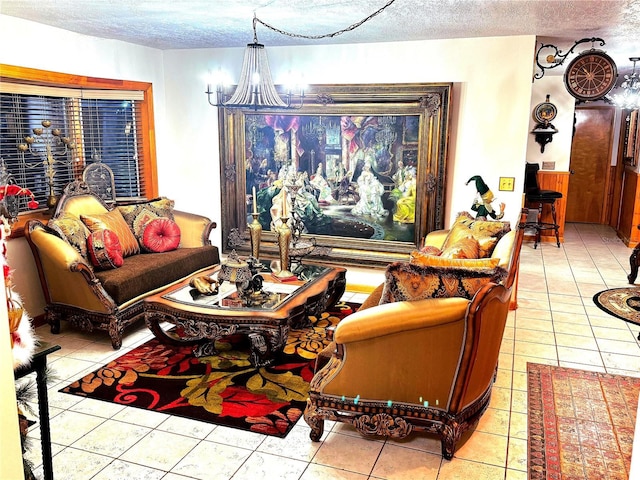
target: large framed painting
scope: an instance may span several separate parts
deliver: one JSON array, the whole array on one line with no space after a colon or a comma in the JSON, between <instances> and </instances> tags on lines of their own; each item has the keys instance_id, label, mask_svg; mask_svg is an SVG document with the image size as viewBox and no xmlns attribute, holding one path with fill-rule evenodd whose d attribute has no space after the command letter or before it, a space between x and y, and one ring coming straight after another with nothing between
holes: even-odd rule
<instances>
[{"instance_id":1,"label":"large framed painting","mask_svg":"<svg viewBox=\"0 0 640 480\"><path fill-rule=\"evenodd\" d=\"M219 109L220 136L223 251L250 252L249 224L255 212L262 227L261 256L278 258L277 229L284 217L293 233L293 243L314 246L304 253L312 262L383 266L396 259L403 259L418 246L429 231L443 228L448 131L451 84L377 84L373 85L317 85L308 87L304 104L300 109Z\"/></svg>"}]
</instances>

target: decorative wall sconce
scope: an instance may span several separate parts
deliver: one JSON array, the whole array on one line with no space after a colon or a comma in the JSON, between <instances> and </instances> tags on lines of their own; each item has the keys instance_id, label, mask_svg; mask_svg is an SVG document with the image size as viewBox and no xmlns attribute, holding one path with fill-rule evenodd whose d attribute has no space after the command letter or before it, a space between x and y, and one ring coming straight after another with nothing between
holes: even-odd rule
<instances>
[{"instance_id":1,"label":"decorative wall sconce","mask_svg":"<svg viewBox=\"0 0 640 480\"><path fill-rule=\"evenodd\" d=\"M34 155L41 158L40 164L45 167L45 174L48 180L49 191L49 195L46 202L49 209L53 210L57 204L58 198L55 193L54 184L54 180L56 172L55 165L57 164L70 165L72 160L67 158L67 153L75 148L75 144L70 137L63 136L60 128L51 128L51 121L44 119L41 123L42 127L32 128L33 136L29 135L24 137L25 143L18 145L18 149L22 154L29 152ZM35 165L27 165L32 167Z\"/></svg>"},{"instance_id":2,"label":"decorative wall sconce","mask_svg":"<svg viewBox=\"0 0 640 480\"><path fill-rule=\"evenodd\" d=\"M535 135L535 141L541 145L541 153L544 153L546 145L553 140L553 135L559 131L550 123L557 116L557 109L555 105L549 101L551 96L547 93L545 102L537 104L533 111L533 119L537 122L531 134Z\"/></svg>"},{"instance_id":3,"label":"decorative wall sconce","mask_svg":"<svg viewBox=\"0 0 640 480\"><path fill-rule=\"evenodd\" d=\"M18 149L23 155L23 162L29 167L33 167L39 165L44 165L45 169L45 173L49 187L49 196L47 199L47 206L52 211L58 202L58 197L55 192L54 185L54 180L56 173L55 164L71 165L71 160L67 158L67 153L75 148L75 143L68 137L64 137L60 128L51 128L51 120L42 120L42 127L32 128L33 136L29 135L24 137L25 143L18 144ZM42 159L37 165L30 165L24 161L24 153L28 152Z\"/></svg>"},{"instance_id":4,"label":"decorative wall sconce","mask_svg":"<svg viewBox=\"0 0 640 480\"><path fill-rule=\"evenodd\" d=\"M577 46L583 43L592 43L592 47L597 42L599 42L601 47L605 45L605 41L601 38L594 37L590 38L584 38L575 42L573 46L565 53L556 46L552 44L541 44L536 53L536 66L541 70L535 73L534 80L542 78L545 74L545 70L555 68L561 66L569 55L572 53Z\"/></svg>"}]
</instances>

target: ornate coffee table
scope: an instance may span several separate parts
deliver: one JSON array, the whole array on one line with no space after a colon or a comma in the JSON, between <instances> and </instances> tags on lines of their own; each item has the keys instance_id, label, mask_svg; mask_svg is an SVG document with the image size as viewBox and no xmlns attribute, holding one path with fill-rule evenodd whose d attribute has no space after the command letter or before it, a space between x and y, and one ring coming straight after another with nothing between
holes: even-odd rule
<instances>
[{"instance_id":1,"label":"ornate coffee table","mask_svg":"<svg viewBox=\"0 0 640 480\"><path fill-rule=\"evenodd\" d=\"M268 272L263 272L263 293L258 300L240 296L233 284L223 281L216 295L204 295L190 287L188 279L144 299L145 320L147 325L157 338L165 343L176 345L193 344L195 356L216 355L215 341L230 335L239 334L247 335L251 344L250 360L254 366L264 366L273 362L273 356L284 348L290 328L302 328L309 325L308 315L319 315L338 301L344 292L346 284L346 269L306 264L297 273L297 278L291 281L280 281ZM197 276L215 277L220 267L216 267Z\"/></svg>"}]
</instances>

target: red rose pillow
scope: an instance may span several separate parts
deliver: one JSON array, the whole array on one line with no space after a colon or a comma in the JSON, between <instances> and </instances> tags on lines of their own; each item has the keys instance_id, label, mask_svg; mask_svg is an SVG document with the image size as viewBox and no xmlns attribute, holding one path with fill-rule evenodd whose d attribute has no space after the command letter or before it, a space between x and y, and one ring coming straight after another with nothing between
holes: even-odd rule
<instances>
[{"instance_id":1,"label":"red rose pillow","mask_svg":"<svg viewBox=\"0 0 640 480\"><path fill-rule=\"evenodd\" d=\"M116 233L108 229L93 231L87 239L87 247L88 255L94 267L105 270L117 268L123 266L123 251L120 242Z\"/></svg>"},{"instance_id":2,"label":"red rose pillow","mask_svg":"<svg viewBox=\"0 0 640 480\"><path fill-rule=\"evenodd\" d=\"M142 246L144 251L152 253L166 252L177 249L180 242L181 234L179 226L175 222L168 218L160 217L149 221L142 231Z\"/></svg>"}]
</instances>

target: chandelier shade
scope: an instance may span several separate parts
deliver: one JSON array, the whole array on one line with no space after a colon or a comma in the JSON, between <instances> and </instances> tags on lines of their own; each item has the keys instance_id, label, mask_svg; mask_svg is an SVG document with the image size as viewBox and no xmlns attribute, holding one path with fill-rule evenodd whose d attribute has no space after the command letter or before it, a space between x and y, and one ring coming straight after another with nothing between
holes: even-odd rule
<instances>
[{"instance_id":1,"label":"chandelier shade","mask_svg":"<svg viewBox=\"0 0 640 480\"><path fill-rule=\"evenodd\" d=\"M267 57L266 49L263 44L255 43L248 44L245 50L243 63L239 82L235 91L229 100L223 102L223 106L250 106L255 108L274 107L288 108L288 102L283 101L279 95L273 83Z\"/></svg>"}]
</instances>

